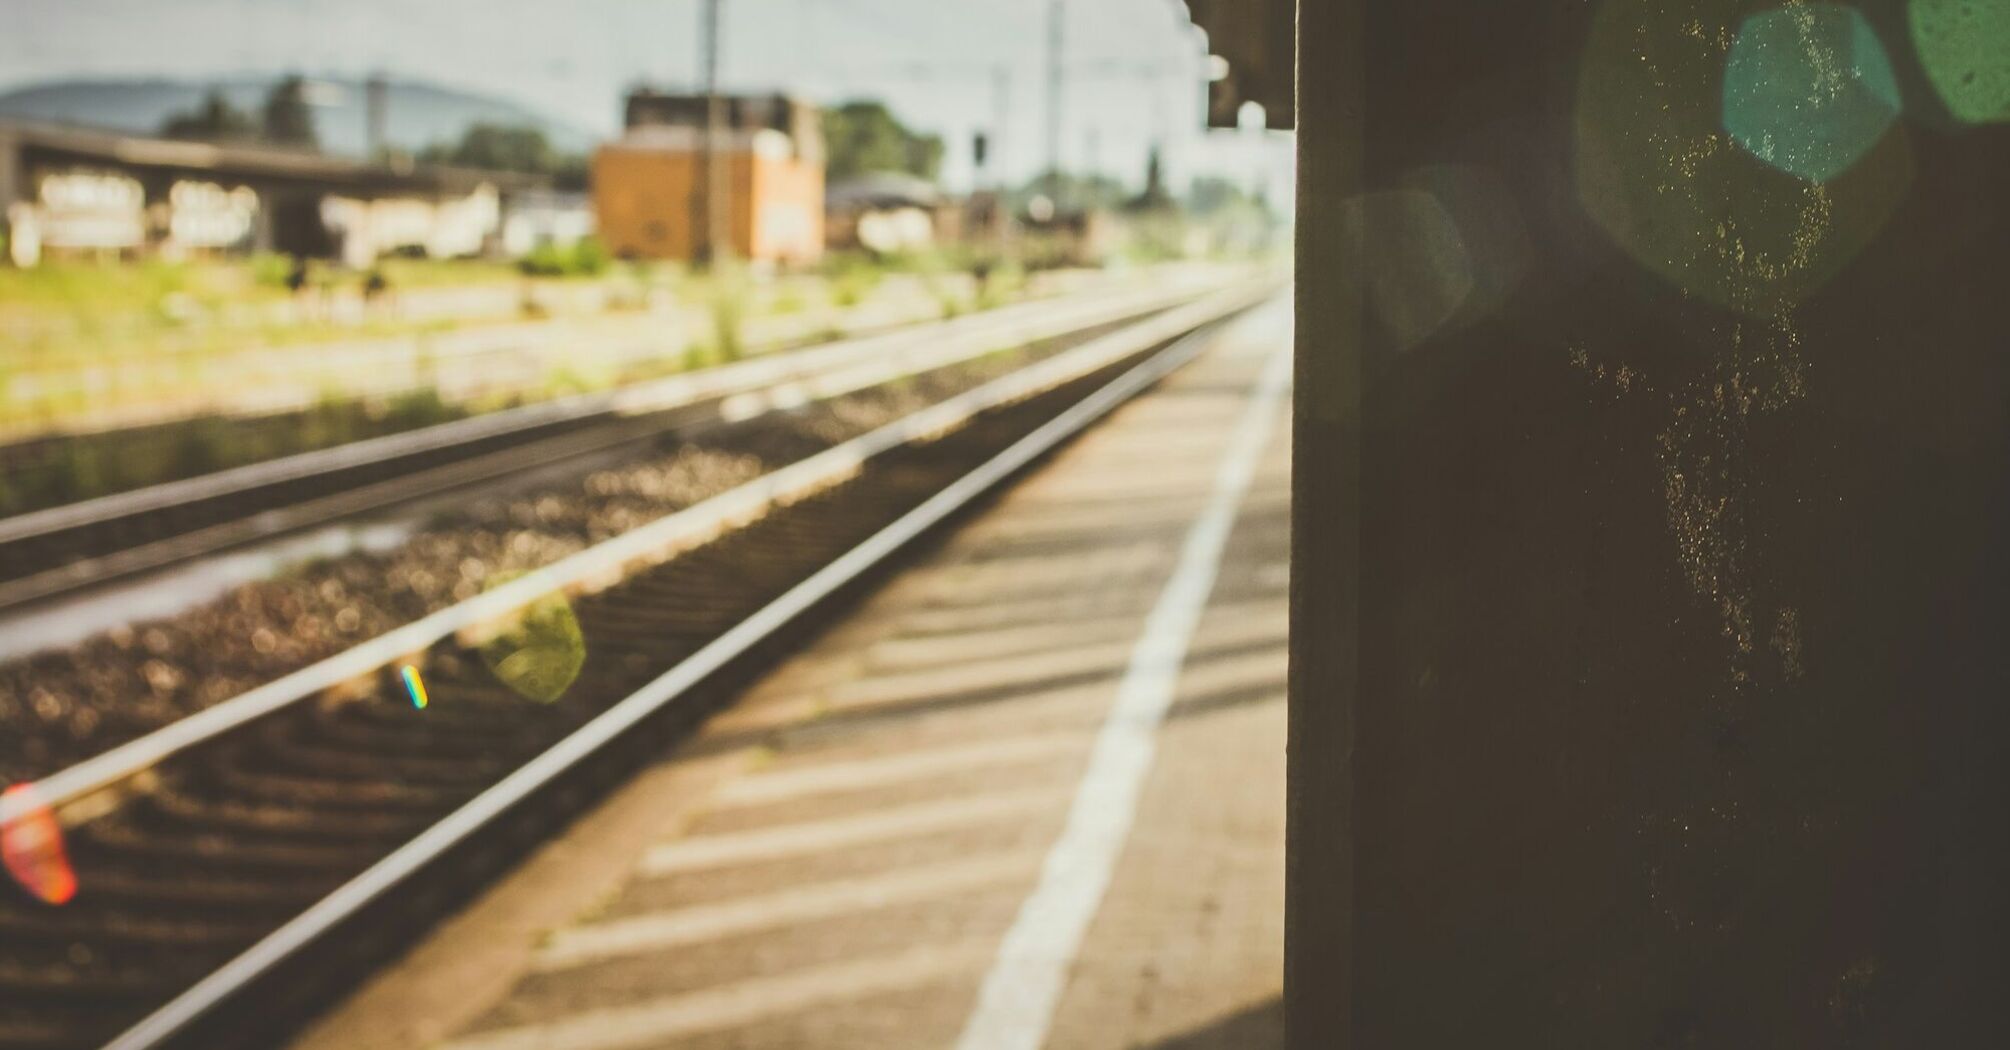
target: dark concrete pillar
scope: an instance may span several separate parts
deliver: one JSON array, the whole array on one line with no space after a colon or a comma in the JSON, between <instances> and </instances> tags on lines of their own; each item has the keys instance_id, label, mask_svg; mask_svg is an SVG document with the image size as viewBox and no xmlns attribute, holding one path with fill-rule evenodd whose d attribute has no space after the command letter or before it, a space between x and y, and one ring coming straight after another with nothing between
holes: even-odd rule
<instances>
[{"instance_id":1,"label":"dark concrete pillar","mask_svg":"<svg viewBox=\"0 0 2010 1050\"><path fill-rule=\"evenodd\" d=\"M1358 699L1359 656L1361 293L1342 254L1344 204L1361 189L1362 16L1359 3L1305 0L1299 10L1297 266L1294 430L1292 635L1289 676L1286 1016L1290 1045L1297 1050L1346 1046L1352 998L1353 715Z\"/></svg>"},{"instance_id":2,"label":"dark concrete pillar","mask_svg":"<svg viewBox=\"0 0 2010 1050\"><path fill-rule=\"evenodd\" d=\"M1301 181L1292 730L1289 1008L1294 1048L2010 1046L2001 989L2010 985L2010 856L2006 851L2010 670L2010 123L1960 123L1944 77L1895 4L1866 3L1867 21L1830 33L1833 4L1791 5L1786 26L1746 22L1778 4L1730 0L1474 3L1469 0L1306 0L1301 5ZM1841 95L1796 88L1807 70L1843 72ZM1786 85L1787 119L1737 79ZM1778 146L1814 118L1826 121L1812 145Z\"/></svg>"}]
</instances>

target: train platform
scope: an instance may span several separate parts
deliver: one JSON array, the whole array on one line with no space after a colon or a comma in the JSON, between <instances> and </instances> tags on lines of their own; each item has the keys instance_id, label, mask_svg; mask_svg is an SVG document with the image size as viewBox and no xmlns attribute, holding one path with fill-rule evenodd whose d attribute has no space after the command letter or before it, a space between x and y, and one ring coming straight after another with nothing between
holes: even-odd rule
<instances>
[{"instance_id":1,"label":"train platform","mask_svg":"<svg viewBox=\"0 0 2010 1050\"><path fill-rule=\"evenodd\" d=\"M1287 601L1289 307L1279 300L1222 327L1198 359L1073 442L927 551L663 761L648 769L301 1036L297 1049L420 1047L480 1050L674 1048L1052 1050L1259 1050L1281 1046Z\"/></svg>"}]
</instances>

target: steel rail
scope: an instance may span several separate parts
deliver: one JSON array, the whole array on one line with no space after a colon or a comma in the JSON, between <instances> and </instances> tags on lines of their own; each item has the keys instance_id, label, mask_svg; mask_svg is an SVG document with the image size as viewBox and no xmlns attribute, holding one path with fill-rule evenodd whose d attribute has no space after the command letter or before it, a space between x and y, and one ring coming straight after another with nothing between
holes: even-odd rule
<instances>
[{"instance_id":1,"label":"steel rail","mask_svg":"<svg viewBox=\"0 0 2010 1050\"><path fill-rule=\"evenodd\" d=\"M0 612L244 545L507 476L530 454L542 464L566 461L646 441L679 425L661 420L664 413L715 408L718 420L733 422L950 364L1006 347L1039 341L1164 308L1197 294L1185 282L1075 301L1028 304L937 326L836 343L555 403L505 411L497 422L486 416L296 456L0 521L0 551L9 543L36 542L66 528L92 527L135 517L141 513L253 494L263 487L396 461L510 434L525 435L522 442L346 487L310 499L295 500L0 581ZM540 427L555 433L531 438Z\"/></svg>"},{"instance_id":2,"label":"steel rail","mask_svg":"<svg viewBox=\"0 0 2010 1050\"><path fill-rule=\"evenodd\" d=\"M307 909L114 1039L105 1050L153 1050L170 1044L253 988L266 974L342 929L345 922L412 879L659 711L664 709L1061 443L1197 356L1206 344L1210 326L1235 310L1196 317L1170 345L1099 389L942 490L551 747ZM1014 376L972 392L993 391L970 402L986 408L1009 403L1034 389ZM911 427L878 432L899 435L902 444L918 435Z\"/></svg>"},{"instance_id":3,"label":"steel rail","mask_svg":"<svg viewBox=\"0 0 2010 1050\"><path fill-rule=\"evenodd\" d=\"M774 506L793 502L852 477L871 459L915 441L948 432L979 415L1130 357L1249 307L1276 290L1273 281L1257 278L1157 315L1014 372L526 574L481 595L450 606L36 781L32 797L0 798L0 827L26 815L35 806L49 806L68 824L84 823L109 807L100 797L139 777L172 756L375 671L459 633L479 630L552 593L590 594L614 585L636 567L658 563Z\"/></svg>"},{"instance_id":4,"label":"steel rail","mask_svg":"<svg viewBox=\"0 0 2010 1050\"><path fill-rule=\"evenodd\" d=\"M799 350L770 353L739 362L603 392L571 396L304 453L0 519L0 544L11 542L427 452L436 451L488 438L599 416L623 416L662 411L810 377L820 371L884 355L909 343L966 340L988 343L1045 339L1083 325L1082 317L1123 316L1194 293L1193 285L1179 284L1170 289L1160 287L1023 303L963 316L950 321L843 340Z\"/></svg>"}]
</instances>

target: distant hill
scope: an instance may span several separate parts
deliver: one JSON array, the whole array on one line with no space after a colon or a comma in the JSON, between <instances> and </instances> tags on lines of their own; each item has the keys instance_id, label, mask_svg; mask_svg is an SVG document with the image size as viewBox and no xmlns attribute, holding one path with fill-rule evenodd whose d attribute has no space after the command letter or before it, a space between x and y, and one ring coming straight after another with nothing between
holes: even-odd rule
<instances>
[{"instance_id":1,"label":"distant hill","mask_svg":"<svg viewBox=\"0 0 2010 1050\"><path fill-rule=\"evenodd\" d=\"M0 115L86 125L139 133L156 133L170 115L195 109L211 89L220 89L234 106L255 114L278 77L245 75L198 81L162 79L97 79L44 82L0 93ZM457 141L466 127L477 122L539 127L562 152L584 152L598 137L578 126L539 114L515 103L424 83L394 80L389 81L387 135L393 147L413 152L434 142ZM338 77L312 77L316 89L315 124L323 150L360 155L367 149L364 81Z\"/></svg>"}]
</instances>

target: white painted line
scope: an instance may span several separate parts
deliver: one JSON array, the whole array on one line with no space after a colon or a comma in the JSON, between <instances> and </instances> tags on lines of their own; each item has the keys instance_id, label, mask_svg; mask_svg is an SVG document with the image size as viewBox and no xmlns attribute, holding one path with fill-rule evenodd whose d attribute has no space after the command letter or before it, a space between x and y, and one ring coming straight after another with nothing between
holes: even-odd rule
<instances>
[{"instance_id":1,"label":"white painted line","mask_svg":"<svg viewBox=\"0 0 2010 1050\"><path fill-rule=\"evenodd\" d=\"M1038 870L1038 854L1008 853L903 869L860 878L817 883L780 892L630 917L561 930L538 954L533 965L540 971L554 971L805 923L846 917L876 909L926 903L989 889L1002 889L1029 881Z\"/></svg>"},{"instance_id":2,"label":"white painted line","mask_svg":"<svg viewBox=\"0 0 2010 1050\"><path fill-rule=\"evenodd\" d=\"M960 829L990 821L1026 817L1057 808L1066 796L1044 788L1036 790L936 801L870 812L859 816L678 840L647 852L640 866L641 875L652 876L738 864L787 859L823 851L885 842Z\"/></svg>"},{"instance_id":3,"label":"white painted line","mask_svg":"<svg viewBox=\"0 0 2010 1050\"><path fill-rule=\"evenodd\" d=\"M1149 617L1078 789L1064 831L1047 856L1041 880L1001 943L958 1044L958 1050L1040 1050L1045 1041L1070 968L1104 894L1129 831L1146 776L1154 757L1156 733L1172 700L1185 654L1209 597L1242 497L1253 481L1291 375L1288 346L1273 351L1253 396L1229 441L1206 508L1187 534L1176 568Z\"/></svg>"},{"instance_id":4,"label":"white painted line","mask_svg":"<svg viewBox=\"0 0 2010 1050\"><path fill-rule=\"evenodd\" d=\"M449 1043L444 1050L620 1050L671 1045L673 1040L748 1024L825 1005L930 986L979 970L989 953L980 942L960 942L943 945L923 945L898 954L858 959L776 976L755 978L720 986L619 1007L592 1010L551 1021L481 1033Z\"/></svg>"},{"instance_id":5,"label":"white painted line","mask_svg":"<svg viewBox=\"0 0 2010 1050\"><path fill-rule=\"evenodd\" d=\"M725 781L712 797L715 804L723 808L768 804L830 793L900 785L941 776L1035 762L1083 752L1085 734L1047 733L894 753L862 760L836 762L760 773Z\"/></svg>"}]
</instances>

